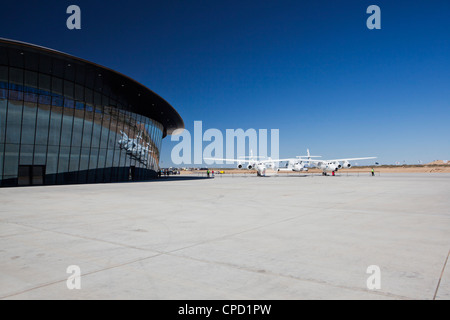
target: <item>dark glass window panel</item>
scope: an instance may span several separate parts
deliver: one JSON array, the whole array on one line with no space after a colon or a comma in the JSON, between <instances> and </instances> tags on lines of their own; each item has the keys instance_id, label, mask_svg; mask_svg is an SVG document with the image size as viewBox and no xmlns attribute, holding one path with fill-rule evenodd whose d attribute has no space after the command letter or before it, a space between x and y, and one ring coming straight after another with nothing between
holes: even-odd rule
<instances>
[{"instance_id":1,"label":"dark glass window panel","mask_svg":"<svg viewBox=\"0 0 450 320\"><path fill-rule=\"evenodd\" d=\"M91 106L94 104L93 91L91 89L87 88L85 88L85 95L84 100L86 103L87 104Z\"/></svg>"},{"instance_id":2,"label":"dark glass window panel","mask_svg":"<svg viewBox=\"0 0 450 320\"><path fill-rule=\"evenodd\" d=\"M108 147L109 130L110 122L110 115L106 114L103 115L102 131L101 135L100 148L105 149L109 148Z\"/></svg>"},{"instance_id":3,"label":"dark glass window panel","mask_svg":"<svg viewBox=\"0 0 450 320\"><path fill-rule=\"evenodd\" d=\"M114 149L113 163L113 167L119 167L120 165L120 159L121 153L119 149Z\"/></svg>"},{"instance_id":4,"label":"dark glass window panel","mask_svg":"<svg viewBox=\"0 0 450 320\"><path fill-rule=\"evenodd\" d=\"M54 77L53 76L51 81L52 85L52 93L57 95L62 96L63 94L63 82L60 78Z\"/></svg>"},{"instance_id":5,"label":"dark glass window panel","mask_svg":"<svg viewBox=\"0 0 450 320\"><path fill-rule=\"evenodd\" d=\"M50 106L52 102L51 101L51 96L47 95L40 95L38 99L38 103L41 105L45 105Z\"/></svg>"},{"instance_id":6,"label":"dark glass window panel","mask_svg":"<svg viewBox=\"0 0 450 320\"><path fill-rule=\"evenodd\" d=\"M83 131L84 121L84 110L75 110L73 121L72 143L72 147L81 147Z\"/></svg>"},{"instance_id":7,"label":"dark glass window panel","mask_svg":"<svg viewBox=\"0 0 450 320\"><path fill-rule=\"evenodd\" d=\"M47 159L46 166L46 178L45 180L46 184L56 184L57 167L59 147L53 146L49 146L48 149Z\"/></svg>"},{"instance_id":8,"label":"dark glass window panel","mask_svg":"<svg viewBox=\"0 0 450 320\"><path fill-rule=\"evenodd\" d=\"M49 145L54 146L59 146L60 144L61 127L62 119L62 108L56 107L53 106L51 111L50 122L50 127L48 141L49 141Z\"/></svg>"},{"instance_id":9,"label":"dark glass window panel","mask_svg":"<svg viewBox=\"0 0 450 320\"><path fill-rule=\"evenodd\" d=\"M119 124L121 129L120 131L122 132L120 138L117 139L123 139L127 137L130 138L129 135L129 127L127 119L129 119L129 118L126 111L120 110L119 113ZM124 168L127 164L127 151L126 146L122 146L123 147L120 149L119 166ZM123 132L123 137L122 135Z\"/></svg>"},{"instance_id":10,"label":"dark glass window panel","mask_svg":"<svg viewBox=\"0 0 450 320\"><path fill-rule=\"evenodd\" d=\"M68 108L73 109L75 108L75 101L71 99L65 98L64 101L64 108Z\"/></svg>"},{"instance_id":11,"label":"dark glass window panel","mask_svg":"<svg viewBox=\"0 0 450 320\"><path fill-rule=\"evenodd\" d=\"M8 67L4 66L0 66L0 82L4 82L7 83L8 81Z\"/></svg>"},{"instance_id":12,"label":"dark glass window panel","mask_svg":"<svg viewBox=\"0 0 450 320\"><path fill-rule=\"evenodd\" d=\"M31 173L32 168L31 165L24 165L26 166L21 165L18 169L18 186L28 186L32 184L32 171Z\"/></svg>"},{"instance_id":13,"label":"dark glass window panel","mask_svg":"<svg viewBox=\"0 0 450 320\"><path fill-rule=\"evenodd\" d=\"M112 170L114 170L110 167L105 167L107 168L103 169L103 182L106 183L110 183L112 180Z\"/></svg>"},{"instance_id":14,"label":"dark glass window panel","mask_svg":"<svg viewBox=\"0 0 450 320\"><path fill-rule=\"evenodd\" d=\"M58 59L53 59L52 69L52 73L55 77L62 78L63 78L64 74L64 64L62 60Z\"/></svg>"},{"instance_id":15,"label":"dark glass window panel","mask_svg":"<svg viewBox=\"0 0 450 320\"><path fill-rule=\"evenodd\" d=\"M96 123L94 123L92 134L92 142L91 146L94 148L99 148L100 139L102 126Z\"/></svg>"},{"instance_id":16,"label":"dark glass window panel","mask_svg":"<svg viewBox=\"0 0 450 320\"><path fill-rule=\"evenodd\" d=\"M75 85L75 100L80 101L84 101L84 88L80 85Z\"/></svg>"},{"instance_id":17,"label":"dark glass window panel","mask_svg":"<svg viewBox=\"0 0 450 320\"><path fill-rule=\"evenodd\" d=\"M105 168L106 158L106 156L107 150L103 149L99 149L99 153L98 158L97 168L102 169L100 168Z\"/></svg>"},{"instance_id":18,"label":"dark glass window panel","mask_svg":"<svg viewBox=\"0 0 450 320\"><path fill-rule=\"evenodd\" d=\"M108 149L113 149L117 147L118 147L116 139L117 135L118 131L119 133L117 119L117 114L113 111L115 110L111 110L110 119L110 131L108 139L109 139L108 144Z\"/></svg>"},{"instance_id":19,"label":"dark glass window panel","mask_svg":"<svg viewBox=\"0 0 450 320\"><path fill-rule=\"evenodd\" d=\"M41 89L41 91L45 91L49 93L51 92L51 77L45 74L40 73L39 76L39 89Z\"/></svg>"},{"instance_id":20,"label":"dark glass window panel","mask_svg":"<svg viewBox=\"0 0 450 320\"><path fill-rule=\"evenodd\" d=\"M124 125L123 128L123 132L127 134L129 138L134 138L130 135L132 135L131 122L131 120L129 112L125 111L123 111L123 121Z\"/></svg>"},{"instance_id":21,"label":"dark glass window panel","mask_svg":"<svg viewBox=\"0 0 450 320\"><path fill-rule=\"evenodd\" d=\"M90 148L93 128L93 123L92 119L93 113L88 111L86 111L85 115L83 131L82 140L82 147Z\"/></svg>"},{"instance_id":22,"label":"dark glass window panel","mask_svg":"<svg viewBox=\"0 0 450 320\"><path fill-rule=\"evenodd\" d=\"M64 98L63 100L62 96L56 95L58 96L53 96L52 99L52 106L58 107L62 109L64 106Z\"/></svg>"},{"instance_id":23,"label":"dark glass window panel","mask_svg":"<svg viewBox=\"0 0 450 320\"><path fill-rule=\"evenodd\" d=\"M25 103L24 105L22 119L22 135L21 144L34 144L35 138L36 121L37 111L37 105L30 103Z\"/></svg>"},{"instance_id":24,"label":"dark glass window panel","mask_svg":"<svg viewBox=\"0 0 450 320\"><path fill-rule=\"evenodd\" d=\"M94 183L96 180L97 167L98 157L98 152L99 152L98 148L94 148L92 149L91 150L89 164L88 178L88 182L90 183Z\"/></svg>"},{"instance_id":25,"label":"dark glass window panel","mask_svg":"<svg viewBox=\"0 0 450 320\"><path fill-rule=\"evenodd\" d=\"M64 97L67 99L74 99L74 86L73 82L72 82L65 80L64 83Z\"/></svg>"},{"instance_id":26,"label":"dark glass window panel","mask_svg":"<svg viewBox=\"0 0 450 320\"><path fill-rule=\"evenodd\" d=\"M22 102L18 101L12 101L10 100L8 104L7 120L6 141L8 143L20 143L21 135L22 113L23 105L22 107Z\"/></svg>"},{"instance_id":27,"label":"dark glass window panel","mask_svg":"<svg viewBox=\"0 0 450 320\"><path fill-rule=\"evenodd\" d=\"M9 96L8 97L9 101L20 102L20 104L23 100L23 91L21 91L21 88L17 88L17 86L14 86L14 88L10 88L9 92Z\"/></svg>"},{"instance_id":28,"label":"dark glass window panel","mask_svg":"<svg viewBox=\"0 0 450 320\"><path fill-rule=\"evenodd\" d=\"M98 157L99 149L97 148L91 148L89 163L89 168L90 170L98 168L97 167L98 161Z\"/></svg>"},{"instance_id":29,"label":"dark glass window panel","mask_svg":"<svg viewBox=\"0 0 450 320\"><path fill-rule=\"evenodd\" d=\"M75 82L78 83L83 84L85 80L85 68L80 65L76 65L76 67Z\"/></svg>"},{"instance_id":30,"label":"dark glass window panel","mask_svg":"<svg viewBox=\"0 0 450 320\"><path fill-rule=\"evenodd\" d=\"M152 120L151 119L152 129L152 141L153 145L152 148L152 153L153 165L157 167L158 165L156 158L158 153L159 147L157 133L157 128L156 123Z\"/></svg>"},{"instance_id":31,"label":"dark glass window panel","mask_svg":"<svg viewBox=\"0 0 450 320\"><path fill-rule=\"evenodd\" d=\"M114 150L112 149L107 149L106 156L105 168L109 168L113 166Z\"/></svg>"},{"instance_id":32,"label":"dark glass window panel","mask_svg":"<svg viewBox=\"0 0 450 320\"><path fill-rule=\"evenodd\" d=\"M70 147L71 145L72 136L73 122L74 110L72 109L65 108L63 117L61 135L61 146Z\"/></svg>"},{"instance_id":33,"label":"dark glass window panel","mask_svg":"<svg viewBox=\"0 0 450 320\"><path fill-rule=\"evenodd\" d=\"M103 105L102 104L102 95L97 91L95 91L94 94L94 105L99 106Z\"/></svg>"},{"instance_id":34,"label":"dark glass window panel","mask_svg":"<svg viewBox=\"0 0 450 320\"><path fill-rule=\"evenodd\" d=\"M59 147L57 146L50 146L48 147L47 162L47 174L56 174L57 172L58 159Z\"/></svg>"},{"instance_id":35,"label":"dark glass window panel","mask_svg":"<svg viewBox=\"0 0 450 320\"><path fill-rule=\"evenodd\" d=\"M102 121L103 119L101 107L97 108L95 108L94 113L94 123L92 135L92 142L91 146L94 148L99 148L100 144L101 135L102 129Z\"/></svg>"},{"instance_id":36,"label":"dark glass window panel","mask_svg":"<svg viewBox=\"0 0 450 320\"><path fill-rule=\"evenodd\" d=\"M61 147L59 151L58 168L58 174L61 173L65 173L69 171L69 164L70 148L68 147Z\"/></svg>"},{"instance_id":37,"label":"dark glass window panel","mask_svg":"<svg viewBox=\"0 0 450 320\"><path fill-rule=\"evenodd\" d=\"M136 115L134 113L130 113L129 124L129 130L130 138L135 139L138 133L137 131L136 118L135 119Z\"/></svg>"},{"instance_id":38,"label":"dark glass window panel","mask_svg":"<svg viewBox=\"0 0 450 320\"><path fill-rule=\"evenodd\" d=\"M89 148L81 148L81 153L79 169L80 171L83 170L88 170L89 168L90 150Z\"/></svg>"},{"instance_id":39,"label":"dark glass window panel","mask_svg":"<svg viewBox=\"0 0 450 320\"><path fill-rule=\"evenodd\" d=\"M31 92L25 92L24 95L24 102L27 103L37 103L38 101L38 94Z\"/></svg>"},{"instance_id":40,"label":"dark glass window panel","mask_svg":"<svg viewBox=\"0 0 450 320\"><path fill-rule=\"evenodd\" d=\"M4 143L5 142L6 128L6 124L7 104L7 100L1 100L0 98L0 143Z\"/></svg>"},{"instance_id":41,"label":"dark glass window panel","mask_svg":"<svg viewBox=\"0 0 450 320\"><path fill-rule=\"evenodd\" d=\"M73 146L70 152L70 156L69 171L73 172L79 170L80 158L81 148L77 147L75 149Z\"/></svg>"},{"instance_id":42,"label":"dark glass window panel","mask_svg":"<svg viewBox=\"0 0 450 320\"><path fill-rule=\"evenodd\" d=\"M17 144L5 144L4 165L4 173L3 171L4 176L17 177L18 168L19 160L19 145Z\"/></svg>"},{"instance_id":43,"label":"dark glass window panel","mask_svg":"<svg viewBox=\"0 0 450 320\"><path fill-rule=\"evenodd\" d=\"M86 72L85 83L85 87L88 88L93 88L94 86L94 80L98 73L96 74L93 69L87 69Z\"/></svg>"},{"instance_id":44,"label":"dark glass window panel","mask_svg":"<svg viewBox=\"0 0 450 320\"><path fill-rule=\"evenodd\" d=\"M45 166L36 166L36 165L32 167L32 185L43 185L45 181Z\"/></svg>"},{"instance_id":45,"label":"dark glass window panel","mask_svg":"<svg viewBox=\"0 0 450 320\"><path fill-rule=\"evenodd\" d=\"M20 147L20 159L19 164L22 165L32 165L33 163L33 158L34 146L32 145L26 145L22 144Z\"/></svg>"},{"instance_id":46,"label":"dark glass window panel","mask_svg":"<svg viewBox=\"0 0 450 320\"><path fill-rule=\"evenodd\" d=\"M47 73L51 72L52 66L52 62L51 58L47 56L41 55L40 58L38 66L39 68L39 72L42 73Z\"/></svg>"},{"instance_id":47,"label":"dark glass window panel","mask_svg":"<svg viewBox=\"0 0 450 320\"><path fill-rule=\"evenodd\" d=\"M22 69L14 68L11 67L10 69L9 78L9 83L21 86L23 85L23 71Z\"/></svg>"},{"instance_id":48,"label":"dark glass window panel","mask_svg":"<svg viewBox=\"0 0 450 320\"><path fill-rule=\"evenodd\" d=\"M3 173L3 168L4 152L4 144L0 144L0 180L2 179Z\"/></svg>"},{"instance_id":49,"label":"dark glass window panel","mask_svg":"<svg viewBox=\"0 0 450 320\"><path fill-rule=\"evenodd\" d=\"M83 110L84 112L84 103L79 101L76 101L75 104L75 109L78 110Z\"/></svg>"},{"instance_id":50,"label":"dark glass window panel","mask_svg":"<svg viewBox=\"0 0 450 320\"><path fill-rule=\"evenodd\" d=\"M43 145L36 145L34 149L34 157L33 164L36 165L44 165L46 164L47 150L47 146Z\"/></svg>"},{"instance_id":51,"label":"dark glass window panel","mask_svg":"<svg viewBox=\"0 0 450 320\"><path fill-rule=\"evenodd\" d=\"M36 139L35 141L36 145L47 145L47 141L49 132L50 113L50 106L48 105L39 105L38 108L37 112L36 131Z\"/></svg>"},{"instance_id":52,"label":"dark glass window panel","mask_svg":"<svg viewBox=\"0 0 450 320\"><path fill-rule=\"evenodd\" d=\"M64 78L70 80L70 81L74 81L75 79L75 66L73 64L69 64L65 63L64 68Z\"/></svg>"},{"instance_id":53,"label":"dark glass window panel","mask_svg":"<svg viewBox=\"0 0 450 320\"><path fill-rule=\"evenodd\" d=\"M35 72L30 71L26 70L25 73L25 78L24 85L27 87L33 88L37 88L38 86L38 74Z\"/></svg>"},{"instance_id":54,"label":"dark glass window panel","mask_svg":"<svg viewBox=\"0 0 450 320\"><path fill-rule=\"evenodd\" d=\"M28 70L38 71L39 61L39 56L34 54L26 54L24 57L24 68Z\"/></svg>"},{"instance_id":55,"label":"dark glass window panel","mask_svg":"<svg viewBox=\"0 0 450 320\"><path fill-rule=\"evenodd\" d=\"M79 167L79 171L78 182L82 183L87 182L89 165L90 149L88 148L81 148L81 153Z\"/></svg>"}]
</instances>

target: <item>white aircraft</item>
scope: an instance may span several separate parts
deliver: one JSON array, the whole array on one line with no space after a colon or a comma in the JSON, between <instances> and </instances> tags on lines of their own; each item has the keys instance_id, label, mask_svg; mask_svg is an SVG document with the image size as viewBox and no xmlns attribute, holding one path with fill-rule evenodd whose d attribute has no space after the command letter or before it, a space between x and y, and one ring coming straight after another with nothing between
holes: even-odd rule
<instances>
[{"instance_id":1,"label":"white aircraft","mask_svg":"<svg viewBox=\"0 0 450 320\"><path fill-rule=\"evenodd\" d=\"M243 169L244 165L248 170L257 169L257 176L264 176L275 175L279 172L284 171L293 171L297 172L304 171L308 171L308 169L311 165L323 170L323 175L327 175L327 171L331 171L336 172L340 169L345 168L351 168L350 161L359 160L374 159L377 157L354 158L327 160L315 160L311 158L319 158L322 156L311 156L308 148L306 156L297 156L296 158L280 159L271 159L270 157L266 160L259 160L259 157L254 157L252 151L250 153L250 157L243 157L249 159L230 159L208 158L203 158L206 160L237 162L237 169ZM287 162L287 166L284 168L277 168L276 163L280 162Z\"/></svg>"},{"instance_id":2,"label":"white aircraft","mask_svg":"<svg viewBox=\"0 0 450 320\"><path fill-rule=\"evenodd\" d=\"M311 156L308 148L307 150L307 155L305 156L297 156L297 158L293 159L280 159L283 161L287 161L287 164L285 168L279 168L278 171L281 172L288 172L293 171L295 172L308 171L308 166L309 168L307 161L312 159L310 158L319 158L322 156ZM302 159L306 157L308 159Z\"/></svg>"},{"instance_id":3,"label":"white aircraft","mask_svg":"<svg viewBox=\"0 0 450 320\"><path fill-rule=\"evenodd\" d=\"M327 171L336 172L340 169L347 168L352 168L350 161L361 160L376 159L376 157L351 158L340 159L326 160L317 160L311 159L313 156L309 156L309 148L307 151L308 155L308 159L302 159L302 156L298 157L302 162L306 162L309 166L312 165L317 168L321 169L323 175L327 175ZM319 156L314 156L315 158Z\"/></svg>"},{"instance_id":4,"label":"white aircraft","mask_svg":"<svg viewBox=\"0 0 450 320\"><path fill-rule=\"evenodd\" d=\"M277 167L276 163L283 161L287 161L290 159L271 159L270 157L265 160L261 160L257 157L253 156L253 152L250 150L250 157L243 157L240 159L233 159L211 158L204 158L204 160L211 160L218 161L233 162L237 163L237 168L242 169L247 168L245 169L251 170L255 169L258 176L268 176L277 174Z\"/></svg>"}]
</instances>

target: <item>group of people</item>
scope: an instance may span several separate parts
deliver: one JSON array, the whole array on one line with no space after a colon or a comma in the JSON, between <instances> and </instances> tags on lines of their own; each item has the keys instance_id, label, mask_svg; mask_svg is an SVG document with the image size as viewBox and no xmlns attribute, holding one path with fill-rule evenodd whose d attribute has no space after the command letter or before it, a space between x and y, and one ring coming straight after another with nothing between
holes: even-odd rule
<instances>
[{"instance_id":1,"label":"group of people","mask_svg":"<svg viewBox=\"0 0 450 320\"><path fill-rule=\"evenodd\" d=\"M162 176L179 175L180 173L180 171L176 170L164 169L160 169L158 172L158 177L160 178Z\"/></svg>"},{"instance_id":2,"label":"group of people","mask_svg":"<svg viewBox=\"0 0 450 320\"><path fill-rule=\"evenodd\" d=\"M371 173L372 176L375 176L375 173L374 168L372 168ZM332 176L335 176L335 171L332 171Z\"/></svg>"},{"instance_id":3,"label":"group of people","mask_svg":"<svg viewBox=\"0 0 450 320\"><path fill-rule=\"evenodd\" d=\"M214 170L210 171L211 170L207 170L207 177L210 178L212 174L213 179L214 177Z\"/></svg>"}]
</instances>

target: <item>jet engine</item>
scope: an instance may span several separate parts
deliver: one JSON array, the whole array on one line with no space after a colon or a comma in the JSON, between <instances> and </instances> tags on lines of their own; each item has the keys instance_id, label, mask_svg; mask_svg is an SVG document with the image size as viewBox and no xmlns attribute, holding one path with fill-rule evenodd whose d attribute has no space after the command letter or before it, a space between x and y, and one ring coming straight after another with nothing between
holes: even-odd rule
<instances>
[{"instance_id":1,"label":"jet engine","mask_svg":"<svg viewBox=\"0 0 450 320\"><path fill-rule=\"evenodd\" d=\"M351 168L352 167L351 164L347 161L346 160L343 164L343 168Z\"/></svg>"},{"instance_id":2,"label":"jet engine","mask_svg":"<svg viewBox=\"0 0 450 320\"><path fill-rule=\"evenodd\" d=\"M242 169L243 167L243 166L240 162L237 166L238 169Z\"/></svg>"},{"instance_id":3,"label":"jet engine","mask_svg":"<svg viewBox=\"0 0 450 320\"><path fill-rule=\"evenodd\" d=\"M253 169L253 166L250 164L248 164L247 169L249 170Z\"/></svg>"}]
</instances>

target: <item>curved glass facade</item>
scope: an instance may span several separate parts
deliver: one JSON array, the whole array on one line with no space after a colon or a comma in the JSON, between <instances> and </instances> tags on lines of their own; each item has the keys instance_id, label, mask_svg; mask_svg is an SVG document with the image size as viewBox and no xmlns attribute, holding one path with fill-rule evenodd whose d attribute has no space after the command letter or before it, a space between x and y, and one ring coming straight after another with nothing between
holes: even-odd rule
<instances>
[{"instance_id":1,"label":"curved glass facade","mask_svg":"<svg viewBox=\"0 0 450 320\"><path fill-rule=\"evenodd\" d=\"M139 114L133 112L112 97L72 81L53 75L0 64L0 186L7 186L79 183L94 183L139 180L144 180L154 177L159 167L159 155L164 129L161 123Z\"/></svg>"}]
</instances>

